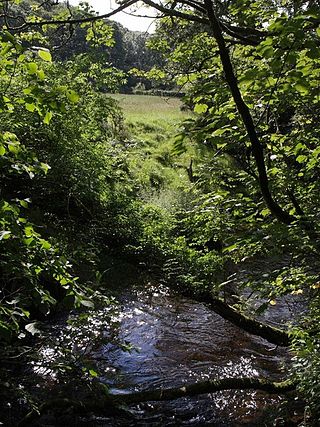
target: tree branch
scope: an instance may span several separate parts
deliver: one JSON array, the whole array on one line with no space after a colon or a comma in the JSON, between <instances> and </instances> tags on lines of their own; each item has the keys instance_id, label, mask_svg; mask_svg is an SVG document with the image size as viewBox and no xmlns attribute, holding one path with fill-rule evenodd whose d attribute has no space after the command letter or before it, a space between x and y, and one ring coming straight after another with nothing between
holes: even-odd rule
<instances>
[{"instance_id":1,"label":"tree branch","mask_svg":"<svg viewBox=\"0 0 320 427\"><path fill-rule=\"evenodd\" d=\"M69 18L67 19L49 20L45 20L37 22L29 22L27 21L22 25L18 27L8 27L9 30L22 31L30 27L41 27L47 25L58 25L75 24L79 24L83 23L92 22L102 19L106 19L120 12L136 3L139 0L128 0L116 9L108 13L101 15L94 15L92 16L73 19Z\"/></svg>"},{"instance_id":2,"label":"tree branch","mask_svg":"<svg viewBox=\"0 0 320 427\"><path fill-rule=\"evenodd\" d=\"M195 22L203 23L204 24L209 25L209 20L203 17L196 15L190 13L190 14L173 9L165 7L163 5L155 3L154 1L150 0L143 0L144 3L152 7L161 12L167 16L171 16Z\"/></svg>"}]
</instances>

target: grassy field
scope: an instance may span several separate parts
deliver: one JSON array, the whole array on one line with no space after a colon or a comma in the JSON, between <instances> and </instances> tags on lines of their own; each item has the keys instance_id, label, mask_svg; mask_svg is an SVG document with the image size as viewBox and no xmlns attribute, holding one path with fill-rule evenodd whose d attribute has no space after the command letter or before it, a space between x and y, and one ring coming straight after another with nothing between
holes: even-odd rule
<instances>
[{"instance_id":1,"label":"grassy field","mask_svg":"<svg viewBox=\"0 0 320 427\"><path fill-rule=\"evenodd\" d=\"M128 122L137 122L142 121L155 122L162 121L179 122L188 116L188 113L180 111L180 108L182 104L181 100L177 98L171 98L156 96L144 95L111 94L110 96L118 101L124 112L125 117Z\"/></svg>"},{"instance_id":2,"label":"grassy field","mask_svg":"<svg viewBox=\"0 0 320 427\"><path fill-rule=\"evenodd\" d=\"M190 184L186 170L189 165L193 150L190 146L186 153L178 156L174 152L174 144L175 136L179 133L180 123L191 114L180 110L182 103L179 98L167 98L158 96L113 94L109 96L117 100L123 110L128 141L127 158L131 171L139 183L140 189L140 197L147 203L158 206L169 211L182 204L181 197L185 197L183 189L189 188Z\"/></svg>"}]
</instances>

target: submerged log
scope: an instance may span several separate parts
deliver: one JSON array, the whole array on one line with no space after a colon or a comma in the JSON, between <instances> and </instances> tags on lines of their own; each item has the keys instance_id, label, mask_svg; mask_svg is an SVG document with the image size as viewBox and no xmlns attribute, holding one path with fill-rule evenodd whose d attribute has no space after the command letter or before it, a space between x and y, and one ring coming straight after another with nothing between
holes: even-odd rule
<instances>
[{"instance_id":1,"label":"submerged log","mask_svg":"<svg viewBox=\"0 0 320 427\"><path fill-rule=\"evenodd\" d=\"M259 336L265 339L269 342L274 344L278 346L288 346L292 343L288 333L286 331L258 321L254 319L248 317L243 314L238 312L234 308L223 301L222 300L211 297L208 303L211 308L218 314L225 319L249 333L254 335Z\"/></svg>"},{"instance_id":2,"label":"submerged log","mask_svg":"<svg viewBox=\"0 0 320 427\"><path fill-rule=\"evenodd\" d=\"M288 380L280 382L273 382L267 379L255 378L223 378L225 379L210 380L193 384L187 384L180 387L153 390L114 395L110 394L107 396L100 397L92 396L93 397L82 401L64 398L60 398L49 400L41 405L37 410L33 410L17 425L20 427L29 425L49 410L66 410L72 408L77 413L81 414L93 412L111 415L128 415L121 405L126 404L126 405L150 401L162 401L173 400L185 397L192 397L197 395L206 394L227 390L260 390L272 394L282 394L295 391L296 384Z\"/></svg>"},{"instance_id":3,"label":"submerged log","mask_svg":"<svg viewBox=\"0 0 320 427\"><path fill-rule=\"evenodd\" d=\"M124 403L129 404L150 401L157 401L174 400L183 397L190 397L198 395L212 393L225 390L249 390L247 389L261 390L273 394L281 394L296 390L296 384L288 380L280 382L273 382L265 379L257 378L223 378L225 379L210 380L193 384L185 385L181 387L138 392L124 395L119 395L116 397Z\"/></svg>"},{"instance_id":4,"label":"submerged log","mask_svg":"<svg viewBox=\"0 0 320 427\"><path fill-rule=\"evenodd\" d=\"M288 332L284 330L264 323L247 316L233 308L233 307L225 302L221 299L215 297L210 291L194 292L189 289L179 291L184 295L204 304L222 317L248 333L258 336L277 346L289 347L291 343L291 339Z\"/></svg>"}]
</instances>

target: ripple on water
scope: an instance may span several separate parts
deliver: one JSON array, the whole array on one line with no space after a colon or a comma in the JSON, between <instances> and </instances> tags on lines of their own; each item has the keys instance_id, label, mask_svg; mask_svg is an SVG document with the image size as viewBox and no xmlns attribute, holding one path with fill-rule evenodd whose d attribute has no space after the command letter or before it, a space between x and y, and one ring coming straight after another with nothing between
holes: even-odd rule
<instances>
[{"instance_id":1,"label":"ripple on water","mask_svg":"<svg viewBox=\"0 0 320 427\"><path fill-rule=\"evenodd\" d=\"M282 378L281 363L287 356L285 350L277 349L272 345L261 339L248 334L226 321L202 304L183 297L171 294L168 288L149 286L148 289L134 291L124 299L121 307L116 314L108 308L93 313L87 318L85 326L79 332L74 325L57 326L57 343L67 342L74 352L86 352L96 360L102 380L109 385L113 393L128 393L134 390L145 390L164 387L173 387L209 379L245 376L267 376L276 380ZM184 398L169 402L150 402L131 407L133 420L110 419L94 417L94 422L86 420L83 425L129 426L153 426L202 425L221 426L254 425L254 419L261 413L267 399L263 392L251 391L225 391L191 398ZM41 349L43 359L33 365L32 370L42 376L49 376L54 380L54 371L50 370L50 362L47 367L42 360L54 362L62 356L58 352L61 345L55 348L48 346ZM129 342L133 347L129 353L109 340L106 344L93 345L94 338L101 336L101 330L106 337L112 336L121 342ZM268 404L279 402L280 398L267 396Z\"/></svg>"},{"instance_id":2,"label":"ripple on water","mask_svg":"<svg viewBox=\"0 0 320 427\"><path fill-rule=\"evenodd\" d=\"M134 298L130 297L125 301L119 318L120 324L118 331L120 340L129 341L135 349L129 353L111 345L104 346L101 351L106 364L112 366L118 373L117 378L106 377L105 381L111 383L113 392L121 393L136 390L145 390L163 387L174 387L186 383L191 383L207 379L246 376L267 376L276 379L282 378L281 362L287 355L285 350L278 349L259 338L253 337L226 321L202 304L170 293L165 287L160 291L150 288L146 291L137 291ZM143 415L136 415L140 420L138 425L151 425L153 418L156 425L241 425L241 420L245 423L260 411L266 401L264 393L253 391L244 392L238 391L227 391L195 398L181 399L171 402L138 405ZM268 396L268 402L278 402L280 398Z\"/></svg>"}]
</instances>

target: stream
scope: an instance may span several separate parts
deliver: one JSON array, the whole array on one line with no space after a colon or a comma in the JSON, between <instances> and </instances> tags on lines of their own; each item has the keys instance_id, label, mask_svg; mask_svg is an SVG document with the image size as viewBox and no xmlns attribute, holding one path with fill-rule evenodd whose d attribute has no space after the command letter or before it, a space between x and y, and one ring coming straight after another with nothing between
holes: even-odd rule
<instances>
[{"instance_id":1,"label":"stream","mask_svg":"<svg viewBox=\"0 0 320 427\"><path fill-rule=\"evenodd\" d=\"M280 380L283 376L283 365L288 358L287 349L278 348L262 339L248 334L225 320L201 303L172 293L167 287L149 285L142 288L131 289L130 293L122 300L118 321L117 334L120 341L130 343L134 348L129 352L109 343L98 349L94 355L97 361L102 381L109 385L112 393L121 393L165 387L173 387L208 379L231 377L259 376ZM249 425L268 425L260 423L265 407L278 404L282 398L255 391L226 391L192 398L183 398L170 402L161 402L138 405L132 408L133 422L110 419L100 419L103 425L137 425L146 426L201 425L224 426ZM287 308L277 307L277 314L283 310Z\"/></svg>"},{"instance_id":2,"label":"stream","mask_svg":"<svg viewBox=\"0 0 320 427\"><path fill-rule=\"evenodd\" d=\"M216 379L230 377L267 377L274 380L280 380L285 377L286 365L290 360L288 349L276 347L263 339L249 334L230 323L201 303L177 294L162 285L155 285L148 282L143 285L133 286L126 288L119 299L120 303L111 321L106 322L103 310L95 312L87 320L81 337L75 326L61 327L61 323L56 326L56 334L65 338L68 334L74 350L84 353L93 361L99 376L98 380L107 385L113 394L121 394L136 391L175 387L210 379ZM168 402L152 402L129 406L130 417L114 416L97 416L96 414L77 420L76 426L204 426L272 426L275 418L273 409L284 402L284 398L259 391L239 391L220 392L189 398L182 398ZM265 316L277 324L284 321L291 315L287 304L280 303ZM42 348L43 360L56 359L54 350L50 345ZM48 379L50 375L50 369L43 369L40 358L40 365L34 367L34 372ZM101 330L105 335L104 343L99 340L92 346L92 334L101 335ZM118 342L129 346L124 349ZM56 421L54 425L64 425Z\"/></svg>"}]
</instances>

